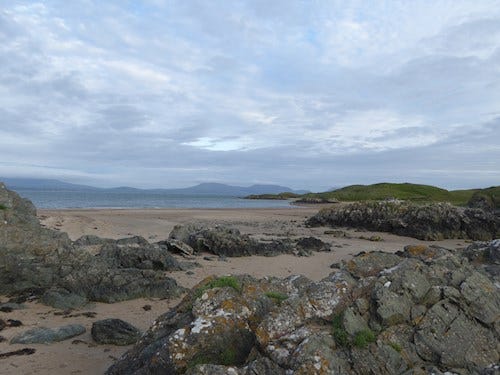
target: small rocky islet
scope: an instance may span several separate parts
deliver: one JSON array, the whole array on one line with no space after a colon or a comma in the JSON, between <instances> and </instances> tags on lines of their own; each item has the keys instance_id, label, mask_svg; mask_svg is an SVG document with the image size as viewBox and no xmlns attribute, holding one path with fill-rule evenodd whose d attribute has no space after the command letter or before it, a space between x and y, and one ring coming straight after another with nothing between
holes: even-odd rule
<instances>
[{"instance_id":1,"label":"small rocky islet","mask_svg":"<svg viewBox=\"0 0 500 375\"><path fill-rule=\"evenodd\" d=\"M0 294L12 296L19 303L25 295L36 296L42 302L61 309L79 308L89 301L113 302L140 297L170 298L185 295L177 306L161 315L143 335L125 322L111 319L95 322L93 335L104 342L116 342L120 345L139 341L107 370L108 374L442 374L499 374L500 344L500 247L498 214L481 208L461 208L440 204L417 206L403 202L360 203L322 211L307 221L307 225L350 227L391 232L424 239L457 238L480 240L461 250L454 251L437 246L409 245L397 253L361 252L350 260L339 263L328 277L316 282L301 276L256 278L241 275L207 279L188 291L166 275L164 271L183 270L198 266L192 261L180 261L172 256L173 252L188 256L205 250L221 257L284 254L307 255L314 251L331 251L328 245L315 238L283 239L272 241L258 241L232 228L189 225L175 228L168 239L152 244L140 237L116 240L87 236L72 242L66 234L43 228L36 217L34 205L0 185ZM60 337L61 331L43 331L45 335ZM80 327L66 327L71 335L80 331Z\"/></svg>"}]
</instances>

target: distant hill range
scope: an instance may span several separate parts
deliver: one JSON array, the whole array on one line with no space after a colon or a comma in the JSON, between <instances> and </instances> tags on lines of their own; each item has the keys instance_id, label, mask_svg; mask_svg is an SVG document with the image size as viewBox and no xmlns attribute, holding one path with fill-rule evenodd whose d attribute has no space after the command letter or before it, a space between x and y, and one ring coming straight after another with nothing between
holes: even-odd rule
<instances>
[{"instance_id":1,"label":"distant hill range","mask_svg":"<svg viewBox=\"0 0 500 375\"><path fill-rule=\"evenodd\" d=\"M141 189L129 187L104 188L100 188L84 185L74 184L52 179L14 178L4 178L0 177L0 181L5 183L8 188L15 190L50 190L73 191L112 191L128 193L141 192L163 193L177 195L204 195L227 196L233 196L238 197L257 194L276 194L286 192L297 194L304 194L309 192L305 190L294 190L285 186L273 185L253 185L248 187L234 186L217 183L202 183L192 187L172 189Z\"/></svg>"}]
</instances>

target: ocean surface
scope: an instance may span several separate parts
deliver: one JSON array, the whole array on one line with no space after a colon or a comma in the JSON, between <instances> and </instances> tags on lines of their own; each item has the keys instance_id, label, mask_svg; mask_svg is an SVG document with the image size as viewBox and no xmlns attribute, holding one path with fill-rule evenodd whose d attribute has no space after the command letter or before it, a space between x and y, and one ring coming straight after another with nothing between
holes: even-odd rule
<instances>
[{"instance_id":1,"label":"ocean surface","mask_svg":"<svg viewBox=\"0 0 500 375\"><path fill-rule=\"evenodd\" d=\"M175 195L164 193L142 191L138 192L92 191L37 190L31 189L21 189L17 188L16 192L23 197L30 199L37 208L44 209L83 208L280 208L292 207L288 201L274 200L251 200L230 196L204 195Z\"/></svg>"}]
</instances>

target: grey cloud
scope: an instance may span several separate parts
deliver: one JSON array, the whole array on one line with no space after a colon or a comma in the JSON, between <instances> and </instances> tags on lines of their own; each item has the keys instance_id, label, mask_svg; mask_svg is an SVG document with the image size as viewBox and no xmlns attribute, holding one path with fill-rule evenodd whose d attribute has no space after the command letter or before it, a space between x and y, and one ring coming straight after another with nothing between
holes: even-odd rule
<instances>
[{"instance_id":1,"label":"grey cloud","mask_svg":"<svg viewBox=\"0 0 500 375\"><path fill-rule=\"evenodd\" d=\"M500 91L498 33L495 11L485 15L486 1L477 7L479 14L459 24L454 18L434 36L400 49L383 48L377 53L369 43L383 40L384 33L391 32L375 21L376 10L363 9L363 3L346 5L333 2L225 2L154 2L154 9L145 4L88 1L71 3L52 0L39 7L27 1L13 2L0 11L0 123L2 162L19 167L60 178L86 179L102 183L107 177L118 185L177 186L212 180L235 183L269 182L316 189L342 184L403 179L456 187L498 183L491 170L499 169L500 152L494 140L498 139ZM354 28L373 22L366 30L380 32L382 36L362 43L362 37L352 48L364 47L376 56L368 62L339 65L334 58L336 45L328 43L337 21ZM246 142L240 150L214 151L190 145L203 138L229 143ZM416 147L409 140L430 132L439 138ZM363 148L366 139L373 143L398 143L397 147ZM394 19L402 9L389 7L384 19ZM383 129L384 114L397 124ZM370 124L370 113L379 113L378 124ZM402 40L419 40L415 35L401 35ZM349 131L349 123L360 134L341 134ZM347 50L349 56L356 56L356 50ZM26 5L22 13L15 5Z\"/></svg>"}]
</instances>

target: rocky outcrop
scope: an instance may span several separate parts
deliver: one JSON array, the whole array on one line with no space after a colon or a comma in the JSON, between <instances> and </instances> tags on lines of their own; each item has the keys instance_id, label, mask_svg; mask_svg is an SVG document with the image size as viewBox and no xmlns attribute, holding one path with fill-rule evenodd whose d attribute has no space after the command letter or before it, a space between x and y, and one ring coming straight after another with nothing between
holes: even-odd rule
<instances>
[{"instance_id":1,"label":"rocky outcrop","mask_svg":"<svg viewBox=\"0 0 500 375\"><path fill-rule=\"evenodd\" d=\"M153 373L192 374L413 374L428 373L493 374L500 359L500 286L484 267L497 261L498 241L473 244L462 252L454 252L439 247L409 246L396 254L378 252L362 253L339 265L340 269L317 283L300 276L292 276L285 279L269 278L257 280L249 276L239 276L207 279L194 288L178 306L158 318L136 345L108 370L107 374L140 374Z\"/></svg>"},{"instance_id":2,"label":"rocky outcrop","mask_svg":"<svg viewBox=\"0 0 500 375\"><path fill-rule=\"evenodd\" d=\"M158 244L152 244L140 237L117 240L103 239L93 236L86 236L72 243L66 234L43 228L38 221L34 207L28 200L23 199L0 183L0 294L15 294L29 290L43 297L42 301L58 308L73 308L83 305L87 300L109 302L140 297L159 297L164 298L178 295L182 290L173 279L165 276L163 271L185 269L171 255L166 247Z\"/></svg>"},{"instance_id":3,"label":"rocky outcrop","mask_svg":"<svg viewBox=\"0 0 500 375\"><path fill-rule=\"evenodd\" d=\"M257 241L246 234L242 234L238 229L219 225L211 227L189 224L182 226L175 226L169 236L169 241L175 241L185 243L196 252L209 252L221 256L234 257L256 255L273 256L286 253L298 255L309 255L314 251L330 251L330 246L318 239L311 237L301 238L294 241L290 239L283 240L261 241Z\"/></svg>"},{"instance_id":4,"label":"rocky outcrop","mask_svg":"<svg viewBox=\"0 0 500 375\"><path fill-rule=\"evenodd\" d=\"M437 203L421 205L405 202L387 202L367 202L353 203L342 207L324 209L308 220L306 224L310 226L353 227L368 230L388 232L400 235L413 237L424 240L440 240L448 238L458 238L478 240L491 240L500 235L500 218L491 212L476 208L461 208L443 203Z\"/></svg>"}]
</instances>

